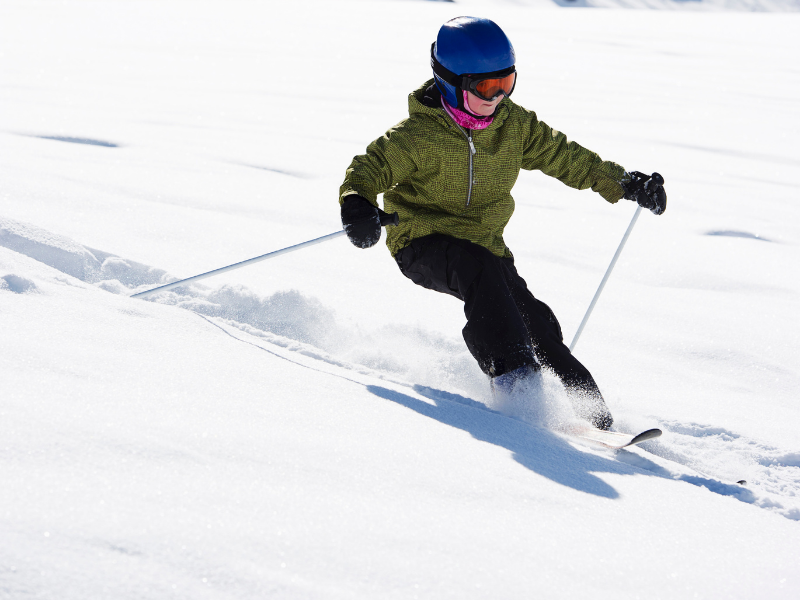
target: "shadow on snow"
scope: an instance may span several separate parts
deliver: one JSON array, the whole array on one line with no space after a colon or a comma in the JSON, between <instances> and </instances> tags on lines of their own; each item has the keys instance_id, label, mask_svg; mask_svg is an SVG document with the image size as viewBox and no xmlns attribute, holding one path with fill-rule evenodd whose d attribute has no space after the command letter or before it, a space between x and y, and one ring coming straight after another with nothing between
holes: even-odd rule
<instances>
[{"instance_id":1,"label":"shadow on snow","mask_svg":"<svg viewBox=\"0 0 800 600\"><path fill-rule=\"evenodd\" d=\"M76 144L89 145L112 148L121 147L117 144L112 142L88 138L84 138L64 136L34 135L35 136L28 136L40 139L57 141Z\"/></svg>"},{"instance_id":2,"label":"shadow on snow","mask_svg":"<svg viewBox=\"0 0 800 600\"><path fill-rule=\"evenodd\" d=\"M424 394L434 401L433 405L406 394L375 385L367 385L365 389L380 398L394 402L441 423L470 433L474 438L509 450L517 462L529 470L567 487L605 498L614 499L619 497L618 491L596 476L593 472L621 472L611 461L575 449L565 439L548 430L536 428L488 409L482 404L469 400L468 407L480 407L482 411L464 410L458 405L467 403L442 398L440 393ZM500 418L486 418L490 415L495 415ZM432 392L431 388L422 388Z\"/></svg>"}]
</instances>

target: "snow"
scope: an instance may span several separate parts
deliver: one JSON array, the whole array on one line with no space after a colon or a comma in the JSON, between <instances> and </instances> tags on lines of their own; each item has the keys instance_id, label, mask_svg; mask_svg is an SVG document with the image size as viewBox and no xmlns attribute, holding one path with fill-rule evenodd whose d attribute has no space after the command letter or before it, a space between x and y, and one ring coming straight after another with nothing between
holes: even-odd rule
<instances>
[{"instance_id":1,"label":"snow","mask_svg":"<svg viewBox=\"0 0 800 600\"><path fill-rule=\"evenodd\" d=\"M569 598L796 598L800 592L800 435L797 304L799 248L798 17L795 2L627 2L626 7L684 10L563 9L543 2L306 1L302 2L26 2L7 0L0 8L0 552L0 598ZM642 214L575 351L599 381L621 432L660 426L663 437L618 453L587 447L539 426L534 405L493 405L483 376L460 340L463 314L456 300L419 289L403 278L384 248L357 251L342 238L140 301L128 295L338 230L337 187L352 156L406 113L406 94L427 78L429 45L443 20L469 12L494 18L509 34L518 53L520 77L514 99L575 140L628 168L664 174L670 202L665 216ZM531 289L554 309L569 342L634 212L630 202L610 206L593 193L573 191L540 174L522 172L514 192L518 208L505 236ZM558 403L561 388L545 373L540 399Z\"/></svg>"},{"instance_id":2,"label":"snow","mask_svg":"<svg viewBox=\"0 0 800 600\"><path fill-rule=\"evenodd\" d=\"M794 12L800 10L800 1L796 0L459 0L457 4L470 8L475 7L483 11L499 6L521 7L543 9L551 9L556 7L569 8L603 8L710 12L728 11L745 12ZM430 0L437 1L450 2L455 0Z\"/></svg>"}]
</instances>

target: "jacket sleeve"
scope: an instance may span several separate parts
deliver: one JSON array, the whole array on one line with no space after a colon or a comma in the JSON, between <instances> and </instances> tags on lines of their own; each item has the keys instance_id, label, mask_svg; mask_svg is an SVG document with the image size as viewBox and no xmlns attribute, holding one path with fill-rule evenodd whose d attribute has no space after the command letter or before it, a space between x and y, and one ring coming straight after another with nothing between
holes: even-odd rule
<instances>
[{"instance_id":1,"label":"jacket sleeve","mask_svg":"<svg viewBox=\"0 0 800 600\"><path fill-rule=\"evenodd\" d=\"M526 138L524 143L522 167L529 170L539 170L569 186L580 190L590 188L609 202L615 203L622 197L624 192L621 183L628 177L623 167L611 161L604 161L595 153L568 139L566 135L552 128L537 118L535 113L525 110L526 116L525 132Z\"/></svg>"},{"instance_id":2,"label":"jacket sleeve","mask_svg":"<svg viewBox=\"0 0 800 600\"><path fill-rule=\"evenodd\" d=\"M415 150L412 137L408 131L411 125L408 119L390 129L381 137L369 144L364 155L356 155L347 170L344 181L339 190L339 199L340 205L346 196L357 193L378 207L377 196L408 178L416 169Z\"/></svg>"}]
</instances>

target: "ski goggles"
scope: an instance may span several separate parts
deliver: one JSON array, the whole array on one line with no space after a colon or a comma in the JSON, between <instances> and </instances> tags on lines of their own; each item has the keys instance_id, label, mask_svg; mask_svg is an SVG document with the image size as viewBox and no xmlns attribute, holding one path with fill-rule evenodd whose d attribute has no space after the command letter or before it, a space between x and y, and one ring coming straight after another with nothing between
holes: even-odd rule
<instances>
[{"instance_id":1,"label":"ski goggles","mask_svg":"<svg viewBox=\"0 0 800 600\"><path fill-rule=\"evenodd\" d=\"M506 96L510 96L514 89L516 81L516 70L504 76L474 79L468 76L464 77L466 85L462 88L472 93L479 98L486 101L492 101L502 94Z\"/></svg>"},{"instance_id":2,"label":"ski goggles","mask_svg":"<svg viewBox=\"0 0 800 600\"><path fill-rule=\"evenodd\" d=\"M492 101L502 94L509 97L514 89L516 81L516 70L514 65L498 71L469 75L457 75L445 67L435 58L435 42L431 47L431 65L435 74L446 83L470 92L485 101Z\"/></svg>"}]
</instances>

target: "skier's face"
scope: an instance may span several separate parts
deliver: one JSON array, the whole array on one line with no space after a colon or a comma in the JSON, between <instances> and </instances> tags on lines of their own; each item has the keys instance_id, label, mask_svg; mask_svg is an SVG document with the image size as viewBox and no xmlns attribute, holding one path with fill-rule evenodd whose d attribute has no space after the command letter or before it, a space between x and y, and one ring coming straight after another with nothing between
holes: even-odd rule
<instances>
[{"instance_id":1,"label":"skier's face","mask_svg":"<svg viewBox=\"0 0 800 600\"><path fill-rule=\"evenodd\" d=\"M469 109L474 113L483 116L491 116L494 112L497 105L506 95L500 94L498 97L491 101L484 100L470 92L467 92L467 97Z\"/></svg>"}]
</instances>

